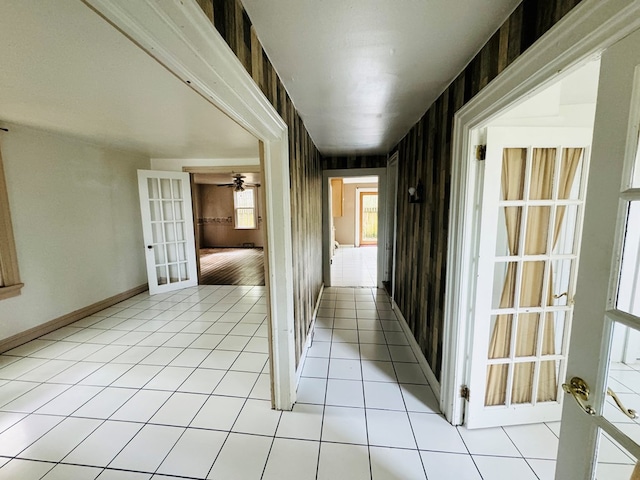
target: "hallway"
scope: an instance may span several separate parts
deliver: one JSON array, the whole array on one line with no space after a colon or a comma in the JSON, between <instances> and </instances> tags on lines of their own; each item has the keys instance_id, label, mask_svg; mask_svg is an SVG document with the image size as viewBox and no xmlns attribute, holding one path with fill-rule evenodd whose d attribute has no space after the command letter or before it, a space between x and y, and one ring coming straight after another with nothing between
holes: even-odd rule
<instances>
[{"instance_id":1,"label":"hallway","mask_svg":"<svg viewBox=\"0 0 640 480\"><path fill-rule=\"evenodd\" d=\"M362 247L341 247L336 249L331 266L331 282L333 287L375 287L377 279L377 258L378 246L364 246Z\"/></svg>"},{"instance_id":2,"label":"hallway","mask_svg":"<svg viewBox=\"0 0 640 480\"><path fill-rule=\"evenodd\" d=\"M303 479L426 479L500 480L505 478L552 479L558 425L540 425L473 431L450 426L438 413L438 405L383 291L369 288L328 288L323 295L313 342L304 364L297 403L292 412L270 411L266 311L264 287L204 286L152 297L145 293L0 355L0 466L0 479L133 479L137 480L181 478Z\"/></svg>"}]
</instances>

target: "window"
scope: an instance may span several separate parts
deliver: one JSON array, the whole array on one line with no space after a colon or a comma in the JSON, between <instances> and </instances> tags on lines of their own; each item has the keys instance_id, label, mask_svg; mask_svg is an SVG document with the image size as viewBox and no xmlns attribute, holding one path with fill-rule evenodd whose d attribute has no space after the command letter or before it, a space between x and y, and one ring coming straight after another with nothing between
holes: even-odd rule
<instances>
[{"instance_id":1,"label":"window","mask_svg":"<svg viewBox=\"0 0 640 480\"><path fill-rule=\"evenodd\" d=\"M20 283L16 252L10 216L8 197L2 162L2 157L0 151L0 300L19 295L23 284Z\"/></svg>"},{"instance_id":2,"label":"window","mask_svg":"<svg viewBox=\"0 0 640 480\"><path fill-rule=\"evenodd\" d=\"M257 228L256 221L255 195L253 188L246 188L242 191L234 191L235 226L236 229L253 229Z\"/></svg>"}]
</instances>

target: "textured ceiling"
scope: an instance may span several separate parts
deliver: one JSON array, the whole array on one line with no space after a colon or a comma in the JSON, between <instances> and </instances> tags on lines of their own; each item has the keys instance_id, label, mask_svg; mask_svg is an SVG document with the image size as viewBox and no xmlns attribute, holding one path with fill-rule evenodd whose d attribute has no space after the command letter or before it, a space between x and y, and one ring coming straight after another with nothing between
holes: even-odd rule
<instances>
[{"instance_id":1,"label":"textured ceiling","mask_svg":"<svg viewBox=\"0 0 640 480\"><path fill-rule=\"evenodd\" d=\"M452 80L456 77L513 10L521 0L243 0L244 5L264 47L293 101L315 143L323 154L386 153L402 138Z\"/></svg>"}]
</instances>

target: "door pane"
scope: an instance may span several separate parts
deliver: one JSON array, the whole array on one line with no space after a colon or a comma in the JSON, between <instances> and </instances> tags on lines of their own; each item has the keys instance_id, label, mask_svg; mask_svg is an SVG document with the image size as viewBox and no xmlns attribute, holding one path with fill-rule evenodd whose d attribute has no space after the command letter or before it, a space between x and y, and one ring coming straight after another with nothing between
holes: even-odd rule
<instances>
[{"instance_id":1,"label":"door pane","mask_svg":"<svg viewBox=\"0 0 640 480\"><path fill-rule=\"evenodd\" d=\"M576 200L582 197L582 181L584 152L584 148L565 148L562 153L560 179L560 184L558 190L558 199L564 199Z\"/></svg>"},{"instance_id":2,"label":"door pane","mask_svg":"<svg viewBox=\"0 0 640 480\"><path fill-rule=\"evenodd\" d=\"M551 262L551 276L549 301L549 305L560 306L567 306L569 303L569 294L572 289L571 282L572 269L574 261L570 259L564 259L562 260L555 260Z\"/></svg>"},{"instance_id":3,"label":"door pane","mask_svg":"<svg viewBox=\"0 0 640 480\"><path fill-rule=\"evenodd\" d=\"M514 305L515 296L516 276L517 262L499 262L495 263L494 276L492 309L505 308L512 308Z\"/></svg>"},{"instance_id":4,"label":"door pane","mask_svg":"<svg viewBox=\"0 0 640 480\"><path fill-rule=\"evenodd\" d=\"M556 402L558 394L558 379L560 376L560 360L549 360L540 362L540 370L538 375L537 396L536 395L537 402Z\"/></svg>"},{"instance_id":5,"label":"door pane","mask_svg":"<svg viewBox=\"0 0 640 480\"><path fill-rule=\"evenodd\" d=\"M533 153L530 179L529 194L530 200L548 200L552 198L553 190L553 182L555 174L555 168L556 148L534 148Z\"/></svg>"},{"instance_id":6,"label":"door pane","mask_svg":"<svg viewBox=\"0 0 640 480\"><path fill-rule=\"evenodd\" d=\"M510 356L511 336L511 331L513 324L513 315L498 315L496 316L492 316L490 330L492 333L489 340L489 347L488 354L490 359L508 358ZM503 339L502 341L498 341L498 339Z\"/></svg>"},{"instance_id":7,"label":"door pane","mask_svg":"<svg viewBox=\"0 0 640 480\"><path fill-rule=\"evenodd\" d=\"M378 234L378 194L364 194L362 197L362 242L376 242Z\"/></svg>"},{"instance_id":8,"label":"door pane","mask_svg":"<svg viewBox=\"0 0 640 480\"><path fill-rule=\"evenodd\" d=\"M520 300L520 307L536 307L541 306L543 295L545 266L546 262L542 261L538 261L534 262L524 262L522 268L522 272Z\"/></svg>"},{"instance_id":9,"label":"door pane","mask_svg":"<svg viewBox=\"0 0 640 480\"><path fill-rule=\"evenodd\" d=\"M640 317L640 201L629 202L627 225L624 242L620 274L617 302L617 309Z\"/></svg>"},{"instance_id":10,"label":"door pane","mask_svg":"<svg viewBox=\"0 0 640 480\"><path fill-rule=\"evenodd\" d=\"M518 317L516 337L516 346L515 353L516 357L532 356L536 355L538 339L539 319L541 314L537 313L520 313Z\"/></svg>"},{"instance_id":11,"label":"door pane","mask_svg":"<svg viewBox=\"0 0 640 480\"><path fill-rule=\"evenodd\" d=\"M556 210L556 214L554 234L553 245L554 243L553 254L557 255L572 254L575 250L576 230L579 212L577 204L567 206L558 206Z\"/></svg>"},{"instance_id":12,"label":"door pane","mask_svg":"<svg viewBox=\"0 0 640 480\"><path fill-rule=\"evenodd\" d=\"M499 211L498 226L496 242L496 256L513 256L518 255L519 251L522 212L522 207L500 207Z\"/></svg>"},{"instance_id":13,"label":"door pane","mask_svg":"<svg viewBox=\"0 0 640 480\"><path fill-rule=\"evenodd\" d=\"M526 164L527 148L507 148L503 150L503 158L502 167L503 169L501 193L500 200L522 200L523 198Z\"/></svg>"},{"instance_id":14,"label":"door pane","mask_svg":"<svg viewBox=\"0 0 640 480\"><path fill-rule=\"evenodd\" d=\"M518 363L514 364L514 368L512 392L512 403L517 404L526 403L530 403L532 399L532 391L535 368L535 362L527 362L525 363Z\"/></svg>"},{"instance_id":15,"label":"door pane","mask_svg":"<svg viewBox=\"0 0 640 480\"><path fill-rule=\"evenodd\" d=\"M563 341L567 330L566 319L568 312L566 311L552 311L544 314L545 319L545 323L543 331L543 336L542 355L558 355L562 354L563 348Z\"/></svg>"},{"instance_id":16,"label":"door pane","mask_svg":"<svg viewBox=\"0 0 640 480\"><path fill-rule=\"evenodd\" d=\"M546 206L540 207L528 207L527 225L525 237L525 255L539 255L547 253L549 224L551 207Z\"/></svg>"}]
</instances>

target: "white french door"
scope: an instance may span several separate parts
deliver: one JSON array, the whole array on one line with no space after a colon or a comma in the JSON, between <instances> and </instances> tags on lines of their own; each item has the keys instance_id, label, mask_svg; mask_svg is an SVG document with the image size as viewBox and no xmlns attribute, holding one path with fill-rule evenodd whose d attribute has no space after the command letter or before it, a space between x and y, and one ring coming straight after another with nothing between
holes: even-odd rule
<instances>
[{"instance_id":1,"label":"white french door","mask_svg":"<svg viewBox=\"0 0 640 480\"><path fill-rule=\"evenodd\" d=\"M561 413L561 389L558 380L564 376L573 305L591 136L591 129L553 128L492 127L487 129L487 145L480 216L480 231L477 281L466 423L468 428L475 428L559 420Z\"/></svg>"},{"instance_id":2,"label":"white french door","mask_svg":"<svg viewBox=\"0 0 640 480\"><path fill-rule=\"evenodd\" d=\"M143 231L149 288L151 294L163 293L197 285L197 272L189 173L138 170L138 179Z\"/></svg>"},{"instance_id":3,"label":"white french door","mask_svg":"<svg viewBox=\"0 0 640 480\"><path fill-rule=\"evenodd\" d=\"M627 480L640 478L640 467L636 466L640 455L640 423L632 410L640 411L640 364L637 355L626 355L615 340L620 338L637 339L640 331L640 161L638 144L640 120L640 31L637 31L604 51L602 58L590 177L590 192L587 199L580 273L578 277L575 318L572 334L565 389L567 393L563 413L556 476L557 480Z\"/></svg>"}]
</instances>

